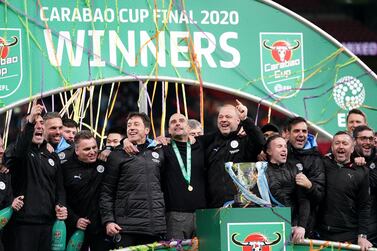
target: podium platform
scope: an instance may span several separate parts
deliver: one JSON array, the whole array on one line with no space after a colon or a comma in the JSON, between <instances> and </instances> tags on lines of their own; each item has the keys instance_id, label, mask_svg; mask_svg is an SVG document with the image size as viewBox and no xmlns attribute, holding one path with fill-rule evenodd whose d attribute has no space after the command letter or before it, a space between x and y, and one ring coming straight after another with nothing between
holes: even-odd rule
<instances>
[{"instance_id":1,"label":"podium platform","mask_svg":"<svg viewBox=\"0 0 377 251\"><path fill-rule=\"evenodd\" d=\"M199 240L199 247L200 251L274 251L291 251L294 249L288 243L291 231L291 208L274 207L276 208L235 208L209 209L197 210L196 214L197 218L197 233Z\"/></svg>"}]
</instances>

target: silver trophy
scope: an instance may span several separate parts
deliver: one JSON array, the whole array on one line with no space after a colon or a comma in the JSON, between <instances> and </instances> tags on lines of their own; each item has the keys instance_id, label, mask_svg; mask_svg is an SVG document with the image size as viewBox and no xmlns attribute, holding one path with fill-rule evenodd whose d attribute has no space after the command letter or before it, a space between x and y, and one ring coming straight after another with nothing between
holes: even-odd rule
<instances>
[{"instance_id":1,"label":"silver trophy","mask_svg":"<svg viewBox=\"0 0 377 251\"><path fill-rule=\"evenodd\" d=\"M235 197L233 207L242 207L248 204L252 203L257 204L261 206L270 206L271 204L268 193L268 187L266 178L264 174L264 171L267 166L266 162L256 162L235 163L229 162L224 165L228 173L237 187L238 189L238 193ZM258 191L262 198L260 198L253 192L253 188L258 184Z\"/></svg>"}]
</instances>

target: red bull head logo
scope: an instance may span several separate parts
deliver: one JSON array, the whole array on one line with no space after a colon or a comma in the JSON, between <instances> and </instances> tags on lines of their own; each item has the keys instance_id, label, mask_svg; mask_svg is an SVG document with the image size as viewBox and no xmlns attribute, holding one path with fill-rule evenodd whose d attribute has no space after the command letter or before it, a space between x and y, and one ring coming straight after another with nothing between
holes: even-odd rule
<instances>
[{"instance_id":1,"label":"red bull head logo","mask_svg":"<svg viewBox=\"0 0 377 251\"><path fill-rule=\"evenodd\" d=\"M267 44L269 40L264 40L263 42L263 46L267 49L271 50L271 53L274 60L279 63L282 63L290 61L292 57L292 51L296 49L300 46L300 41L296 40L295 39L296 44L292 46L288 42L281 40L277 41L271 45Z\"/></svg>"},{"instance_id":2,"label":"red bull head logo","mask_svg":"<svg viewBox=\"0 0 377 251\"><path fill-rule=\"evenodd\" d=\"M238 234L239 233L234 233L231 238L233 243L237 245L242 247L242 251L271 251L271 246L275 245L279 243L281 239L281 235L279 232L275 232L274 234L278 237L275 240L270 242L265 236L259 233L253 233L247 236L244 240L245 241L239 241L235 238Z\"/></svg>"},{"instance_id":3,"label":"red bull head logo","mask_svg":"<svg viewBox=\"0 0 377 251\"><path fill-rule=\"evenodd\" d=\"M18 38L15 36L13 36L13 41L11 42L6 41L4 38L0 37L0 58L3 59L7 58L7 55L8 57L10 47L11 47L17 44L18 42Z\"/></svg>"}]
</instances>

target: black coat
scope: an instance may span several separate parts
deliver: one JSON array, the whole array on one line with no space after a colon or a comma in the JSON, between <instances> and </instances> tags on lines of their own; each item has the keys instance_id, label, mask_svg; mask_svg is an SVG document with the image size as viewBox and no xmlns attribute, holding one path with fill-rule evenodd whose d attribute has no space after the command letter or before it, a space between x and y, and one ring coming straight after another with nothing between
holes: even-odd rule
<instances>
[{"instance_id":1,"label":"black coat","mask_svg":"<svg viewBox=\"0 0 377 251\"><path fill-rule=\"evenodd\" d=\"M329 157L324 161L326 172L326 195L320 209L321 220L320 222L319 229L331 235L334 241L342 241L356 239L358 234L367 234L370 210L369 183L369 177L367 168L353 164L349 164L342 167L337 164L334 160ZM335 239L338 234L344 234L342 239Z\"/></svg>"},{"instance_id":2,"label":"black coat","mask_svg":"<svg viewBox=\"0 0 377 251\"><path fill-rule=\"evenodd\" d=\"M313 204L317 204L321 202L325 194L325 174L324 169L323 158L320 153L316 147L309 149L295 149L292 145L288 143L288 161L299 162L303 164L303 172L312 183L312 187L310 189L306 189L307 196L311 200Z\"/></svg>"},{"instance_id":3,"label":"black coat","mask_svg":"<svg viewBox=\"0 0 377 251\"><path fill-rule=\"evenodd\" d=\"M34 129L34 124L27 123L23 131L18 135L16 143L12 146L7 148L5 155L5 159L6 165L10 170L12 177L12 185L14 196L24 195L24 205L21 210L14 213L15 221L22 223L41 224L52 224L56 218L55 215L55 206L58 204L65 205L65 194L63 184L61 169L58 156L54 153L50 153L47 149L45 141L39 146L33 143L32 140Z\"/></svg>"},{"instance_id":4,"label":"black coat","mask_svg":"<svg viewBox=\"0 0 377 251\"><path fill-rule=\"evenodd\" d=\"M368 157L363 156L363 154L356 151L352 154L352 159L353 159L357 157L364 157L366 162L366 167L369 171L370 194L371 204L370 216L369 223L368 240L373 241L375 244L377 241L377 162L376 149L374 148L371 155Z\"/></svg>"},{"instance_id":5,"label":"black coat","mask_svg":"<svg viewBox=\"0 0 377 251\"><path fill-rule=\"evenodd\" d=\"M11 185L11 178L10 174L0 173L0 210L11 205L13 200L13 197Z\"/></svg>"},{"instance_id":6,"label":"black coat","mask_svg":"<svg viewBox=\"0 0 377 251\"><path fill-rule=\"evenodd\" d=\"M191 146L191 184L193 188L193 191L188 191L188 185L182 174L177 158L171 145L165 146L163 147L165 158L165 162L162 176L163 190L165 197L166 207L166 211L193 212L197 209L206 208L205 187L204 157L204 150L199 141L192 145ZM180 151L183 161L186 167L186 152L183 157L182 151ZM180 150L180 142L177 142L178 147ZM186 143L182 146L186 147Z\"/></svg>"},{"instance_id":7,"label":"black coat","mask_svg":"<svg viewBox=\"0 0 377 251\"><path fill-rule=\"evenodd\" d=\"M257 155L261 152L265 139L260 129L254 125L253 121L249 117L239 125L243 126L247 136L241 137L237 135L238 131L233 132L226 136L223 136L220 131L199 137L206 150L205 153L207 172L208 207L212 208L217 208L222 206L226 202L234 199L234 197L237 193L237 189L226 170L225 169L225 163L228 162L238 163L243 162L255 162Z\"/></svg>"},{"instance_id":8,"label":"black coat","mask_svg":"<svg viewBox=\"0 0 377 251\"><path fill-rule=\"evenodd\" d=\"M160 179L160 173L164 160L163 152L161 147L150 148L144 145L138 146L140 151L137 155L129 155L125 153L123 149L117 149L111 152L107 161L107 174L103 181L103 185L101 189L100 204L100 209L103 225L111 222L115 222L122 228L121 232L152 235L164 234L166 231L165 208L164 197L161 190Z\"/></svg>"},{"instance_id":9,"label":"black coat","mask_svg":"<svg viewBox=\"0 0 377 251\"><path fill-rule=\"evenodd\" d=\"M266 171L266 176L269 188L270 191L275 200L287 207L291 207L292 213L292 226L300 226L306 228L309 220L310 212L310 201L307 199L303 190L301 187L296 185L295 178L298 173L301 172L299 166L302 166L302 163L290 161L280 165L274 164L269 162L268 167ZM259 195L257 188L253 188L254 192Z\"/></svg>"},{"instance_id":10,"label":"black coat","mask_svg":"<svg viewBox=\"0 0 377 251\"><path fill-rule=\"evenodd\" d=\"M93 163L85 163L78 160L76 155L74 155L62 165L65 190L66 190L68 215L67 223L70 229L72 230L76 229L76 224L79 218L88 218L91 222L88 226L86 231L94 234L103 232L104 228L101 223L99 208L100 185L105 174L105 166L100 160Z\"/></svg>"}]
</instances>

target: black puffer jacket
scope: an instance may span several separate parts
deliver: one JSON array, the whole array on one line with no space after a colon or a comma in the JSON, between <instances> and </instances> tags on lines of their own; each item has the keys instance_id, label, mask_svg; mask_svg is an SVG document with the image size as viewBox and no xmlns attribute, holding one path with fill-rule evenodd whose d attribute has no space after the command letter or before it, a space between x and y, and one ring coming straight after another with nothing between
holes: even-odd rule
<instances>
[{"instance_id":1,"label":"black puffer jacket","mask_svg":"<svg viewBox=\"0 0 377 251\"><path fill-rule=\"evenodd\" d=\"M101 190L100 203L100 210L102 221L105 225L110 222L115 222L122 228L121 232L126 233L132 233L152 235L164 234L166 232L165 211L164 198L160 183L160 170L164 161L164 155L161 147L149 148L145 144L138 146L140 152L136 155L131 156L125 153L123 149L116 148L109 156L107 163L107 175L105 176Z\"/></svg>"},{"instance_id":2,"label":"black puffer jacket","mask_svg":"<svg viewBox=\"0 0 377 251\"><path fill-rule=\"evenodd\" d=\"M303 164L303 172L312 183L312 187L305 190L307 194L309 199L315 204L320 203L325 195L325 176L323 160L322 156L316 147L309 149L295 149L292 145L288 143L288 161L299 162Z\"/></svg>"},{"instance_id":3,"label":"black puffer jacket","mask_svg":"<svg viewBox=\"0 0 377 251\"><path fill-rule=\"evenodd\" d=\"M104 163L98 160L93 163L85 163L79 160L75 154L62 165L63 176L67 199L68 218L66 222L70 230L75 230L77 222L79 218L88 218L91 222L86 230L86 232L93 234L103 232L104 228L101 223L99 208L99 199L100 187L102 180L105 175L105 170Z\"/></svg>"},{"instance_id":4,"label":"black puffer jacket","mask_svg":"<svg viewBox=\"0 0 377 251\"><path fill-rule=\"evenodd\" d=\"M371 207L369 223L368 240L372 241L377 244L377 163L376 148L372 149L372 153L369 157L365 157L362 153L358 152L355 150L351 157L351 159L353 159L357 157L364 157L366 162L366 166L369 171L370 193Z\"/></svg>"},{"instance_id":5,"label":"black puffer jacket","mask_svg":"<svg viewBox=\"0 0 377 251\"><path fill-rule=\"evenodd\" d=\"M295 208L297 203L296 198L296 190L295 177L298 172L297 169L288 164L276 165L278 164L268 163L268 167L266 171L266 175L270 191L276 200L285 206Z\"/></svg>"},{"instance_id":6,"label":"black puffer jacket","mask_svg":"<svg viewBox=\"0 0 377 251\"><path fill-rule=\"evenodd\" d=\"M234 195L237 193L237 189L225 169L225 162L232 162L236 163L245 162L254 162L262 149L265 139L260 129L254 125L253 121L249 118L248 118L241 122L240 126L243 126L247 136L241 137L237 135L238 131L233 132L226 136L223 136L220 131L200 137L199 138L206 150L205 154L207 170L208 198L208 206L211 208L217 208L222 206L226 202L234 199Z\"/></svg>"},{"instance_id":7,"label":"black puffer jacket","mask_svg":"<svg viewBox=\"0 0 377 251\"><path fill-rule=\"evenodd\" d=\"M359 166L351 163L341 167L332 158L326 158L324 163L326 170L326 197L321 205L320 216L321 214L319 229L325 232L324 238L331 238L328 240L342 241L356 239L358 234L367 234L370 210L369 186L368 171L365 167ZM342 234L340 239L335 236Z\"/></svg>"},{"instance_id":8,"label":"black puffer jacket","mask_svg":"<svg viewBox=\"0 0 377 251\"><path fill-rule=\"evenodd\" d=\"M276 200L282 204L287 207L291 207L292 211L292 226L300 226L306 228L309 220L310 210L310 201L306 197L304 192L302 188L296 185L295 178L297 174L301 171L302 164L299 162L295 162L291 161L284 164L280 165L268 163L268 167L266 171L266 175L270 191L272 195Z\"/></svg>"}]
</instances>

